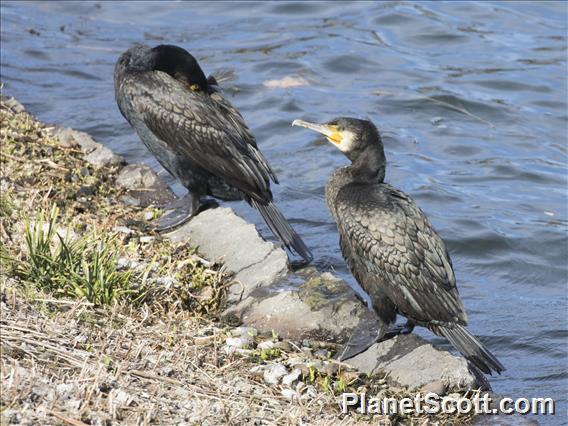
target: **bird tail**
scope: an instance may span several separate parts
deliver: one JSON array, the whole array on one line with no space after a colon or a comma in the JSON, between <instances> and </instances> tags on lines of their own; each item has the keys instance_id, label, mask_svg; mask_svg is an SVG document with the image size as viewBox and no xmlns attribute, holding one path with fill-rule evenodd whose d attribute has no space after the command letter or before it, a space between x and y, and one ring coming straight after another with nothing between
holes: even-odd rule
<instances>
[{"instance_id":1,"label":"bird tail","mask_svg":"<svg viewBox=\"0 0 568 426\"><path fill-rule=\"evenodd\" d=\"M458 324L453 324L450 326L435 326L431 328L435 333L446 338L464 357L484 373L489 374L493 371L500 373L506 369L489 350L473 335L464 327Z\"/></svg>"},{"instance_id":2,"label":"bird tail","mask_svg":"<svg viewBox=\"0 0 568 426\"><path fill-rule=\"evenodd\" d=\"M279 238L287 249L296 253L304 259L308 263L313 260L313 256L299 235L295 231L275 205L271 201L266 204L262 204L253 199L251 202L254 207L259 210L264 220L275 236Z\"/></svg>"}]
</instances>

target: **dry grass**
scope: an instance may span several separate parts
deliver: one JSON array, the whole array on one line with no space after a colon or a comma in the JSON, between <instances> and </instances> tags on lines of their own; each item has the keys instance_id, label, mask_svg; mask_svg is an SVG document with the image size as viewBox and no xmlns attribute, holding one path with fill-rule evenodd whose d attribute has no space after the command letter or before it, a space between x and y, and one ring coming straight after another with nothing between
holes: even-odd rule
<instances>
[{"instance_id":1,"label":"dry grass","mask_svg":"<svg viewBox=\"0 0 568 426\"><path fill-rule=\"evenodd\" d=\"M130 312L124 307L97 309L82 303L43 302L44 313L38 310L37 305L24 301L11 292L4 292L2 298L2 399L4 420L18 420L25 424L52 424L58 419L69 424L119 424L173 424L177 423L248 424L257 421L261 424L296 424L301 419L335 419L335 402L331 395L324 393L291 404L280 392L279 388L266 385L248 370L259 362L254 358L226 354L223 350L226 331L212 324L187 314L153 314L149 311Z\"/></svg>"}]
</instances>

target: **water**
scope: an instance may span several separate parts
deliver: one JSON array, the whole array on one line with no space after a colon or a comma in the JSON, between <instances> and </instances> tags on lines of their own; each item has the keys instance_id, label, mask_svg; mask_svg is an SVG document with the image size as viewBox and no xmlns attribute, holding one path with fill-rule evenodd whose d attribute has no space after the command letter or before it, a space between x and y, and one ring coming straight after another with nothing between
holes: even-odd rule
<instances>
[{"instance_id":1,"label":"water","mask_svg":"<svg viewBox=\"0 0 568 426\"><path fill-rule=\"evenodd\" d=\"M44 3L2 2L2 80L5 94L14 95L40 119L87 131L131 162L144 161L158 168L118 111L113 100L113 66L117 56L133 42L181 44L193 53L207 73L226 66L234 68L237 78L227 85L227 96L238 107L257 136L260 147L283 182L274 189L276 199L320 261L330 262L338 273L353 283L339 252L336 230L323 201L323 188L330 170L347 163L341 154L311 132L289 127L293 119L327 120L338 115L370 117L383 131L389 163L387 180L412 195L429 216L449 246L462 295L470 317L471 330L490 346L509 370L491 381L497 393L514 397L552 396L559 401L558 416L538 419L543 423L558 424L566 422L567 368L567 120L566 51L567 11L564 3L463 2L445 3L269 3L265 4L179 3ZM255 212L242 203L234 205L239 214L258 224L264 235L270 235ZM264 83L289 76L309 84L277 89Z\"/></svg>"}]
</instances>

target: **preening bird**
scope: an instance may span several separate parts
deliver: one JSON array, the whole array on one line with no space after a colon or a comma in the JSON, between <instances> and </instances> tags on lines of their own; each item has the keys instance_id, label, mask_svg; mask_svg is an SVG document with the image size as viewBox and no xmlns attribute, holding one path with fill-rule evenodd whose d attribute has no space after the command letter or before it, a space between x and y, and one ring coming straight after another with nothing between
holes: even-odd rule
<instances>
[{"instance_id":1,"label":"preening bird","mask_svg":"<svg viewBox=\"0 0 568 426\"><path fill-rule=\"evenodd\" d=\"M158 230L166 230L180 225L198 213L210 203L203 198L208 196L227 201L244 200L257 209L271 230L282 242L287 249L298 254L307 262L312 261L312 255L302 240L275 205L269 182L278 183L276 175L258 148L256 141L240 113L222 95L216 78L212 76L207 78L195 58L183 48L171 45L160 45L152 48L138 43L122 54L116 63L114 77L116 101L122 114L135 130L142 141L165 169L188 189L188 194L183 200L185 205L175 205L178 211L171 215L165 216L159 224Z\"/></svg>"},{"instance_id":2,"label":"preening bird","mask_svg":"<svg viewBox=\"0 0 568 426\"><path fill-rule=\"evenodd\" d=\"M292 125L308 128L322 134L351 161L350 165L334 170L325 188L326 202L337 224L342 254L356 280L370 297L374 309L384 324L379 330L378 341L400 333L410 333L416 325L426 327L436 334L444 337L468 360L482 371L490 375L492 371L499 373L505 369L492 353L473 335L466 329L467 316L456 286L456 281L448 251L426 216L409 195L384 182L386 163L383 145L379 132L371 121L350 118L338 118L324 124L295 120ZM398 314L407 318L407 324L401 327L394 326Z\"/></svg>"}]
</instances>

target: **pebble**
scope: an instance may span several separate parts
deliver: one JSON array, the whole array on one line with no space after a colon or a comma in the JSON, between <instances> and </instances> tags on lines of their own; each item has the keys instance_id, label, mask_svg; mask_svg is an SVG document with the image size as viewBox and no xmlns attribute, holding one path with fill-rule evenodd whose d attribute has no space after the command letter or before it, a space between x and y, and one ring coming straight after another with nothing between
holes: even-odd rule
<instances>
[{"instance_id":1,"label":"pebble","mask_svg":"<svg viewBox=\"0 0 568 426\"><path fill-rule=\"evenodd\" d=\"M117 226L113 228L113 230L114 232L121 233L128 235L134 232L133 230L125 226Z\"/></svg>"},{"instance_id":2,"label":"pebble","mask_svg":"<svg viewBox=\"0 0 568 426\"><path fill-rule=\"evenodd\" d=\"M224 353L228 355L231 355L236 353L245 356L252 356L255 352L254 350L250 349L239 348L226 346L224 348Z\"/></svg>"},{"instance_id":3,"label":"pebble","mask_svg":"<svg viewBox=\"0 0 568 426\"><path fill-rule=\"evenodd\" d=\"M274 342L270 341L262 341L264 342L260 342L257 346L258 349L262 350L266 350L274 348L275 345Z\"/></svg>"},{"instance_id":4,"label":"pebble","mask_svg":"<svg viewBox=\"0 0 568 426\"><path fill-rule=\"evenodd\" d=\"M154 236L143 236L139 238L139 241L142 243L148 243L152 242L155 238Z\"/></svg>"},{"instance_id":5,"label":"pebble","mask_svg":"<svg viewBox=\"0 0 568 426\"><path fill-rule=\"evenodd\" d=\"M326 363L317 369L321 372L328 375L333 375L337 373L339 369L339 365L332 363Z\"/></svg>"},{"instance_id":6,"label":"pebble","mask_svg":"<svg viewBox=\"0 0 568 426\"><path fill-rule=\"evenodd\" d=\"M314 386L310 385L307 385L303 390L302 400L303 399L309 398L313 398L317 397L317 392Z\"/></svg>"},{"instance_id":7,"label":"pebble","mask_svg":"<svg viewBox=\"0 0 568 426\"><path fill-rule=\"evenodd\" d=\"M288 386L289 386L299 378L301 374L301 370L297 368L290 373L286 375L282 378L282 384Z\"/></svg>"},{"instance_id":8,"label":"pebble","mask_svg":"<svg viewBox=\"0 0 568 426\"><path fill-rule=\"evenodd\" d=\"M231 347L242 349L248 348L251 346L252 342L252 338L250 337L230 337L226 339L226 346Z\"/></svg>"},{"instance_id":9,"label":"pebble","mask_svg":"<svg viewBox=\"0 0 568 426\"><path fill-rule=\"evenodd\" d=\"M290 352L292 349L292 347L290 343L286 341L278 341L280 342L275 342L273 347L277 349L279 349L285 352Z\"/></svg>"},{"instance_id":10,"label":"pebble","mask_svg":"<svg viewBox=\"0 0 568 426\"><path fill-rule=\"evenodd\" d=\"M113 389L115 390L111 391L112 395L112 401L117 405L124 405L128 406L132 402L133 398L130 394L125 391L121 389Z\"/></svg>"},{"instance_id":11,"label":"pebble","mask_svg":"<svg viewBox=\"0 0 568 426\"><path fill-rule=\"evenodd\" d=\"M282 397L283 396L288 399L291 400L298 397L298 393L297 392L293 390L288 388L285 388L281 390Z\"/></svg>"},{"instance_id":12,"label":"pebble","mask_svg":"<svg viewBox=\"0 0 568 426\"><path fill-rule=\"evenodd\" d=\"M293 366L300 364L304 364L306 361L307 360L303 357L299 357L295 356L297 357L292 357L288 358L287 363L288 365Z\"/></svg>"},{"instance_id":13,"label":"pebble","mask_svg":"<svg viewBox=\"0 0 568 426\"><path fill-rule=\"evenodd\" d=\"M257 365L259 366L255 366L250 369L249 372L257 376L262 376L264 372L265 369L267 368L266 365Z\"/></svg>"},{"instance_id":14,"label":"pebble","mask_svg":"<svg viewBox=\"0 0 568 426\"><path fill-rule=\"evenodd\" d=\"M281 364L274 364L269 366L265 369L263 373L263 377L265 382L271 384L277 384L283 376L287 375L288 372L285 366Z\"/></svg>"}]
</instances>

